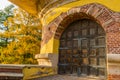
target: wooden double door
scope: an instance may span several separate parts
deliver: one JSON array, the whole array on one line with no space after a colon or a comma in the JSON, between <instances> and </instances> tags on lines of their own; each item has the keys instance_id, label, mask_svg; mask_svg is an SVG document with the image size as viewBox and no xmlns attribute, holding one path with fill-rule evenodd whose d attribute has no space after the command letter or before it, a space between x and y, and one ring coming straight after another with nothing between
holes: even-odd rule
<instances>
[{"instance_id":1,"label":"wooden double door","mask_svg":"<svg viewBox=\"0 0 120 80\"><path fill-rule=\"evenodd\" d=\"M63 33L60 39L59 56L58 69L58 73L61 74L75 74L79 76L82 75L89 76L87 75L101 76L105 76L106 74L106 50L105 37L105 33L103 29L99 24L92 20L88 19L83 19L81 20L76 21L72 23L71 23Z\"/></svg>"}]
</instances>

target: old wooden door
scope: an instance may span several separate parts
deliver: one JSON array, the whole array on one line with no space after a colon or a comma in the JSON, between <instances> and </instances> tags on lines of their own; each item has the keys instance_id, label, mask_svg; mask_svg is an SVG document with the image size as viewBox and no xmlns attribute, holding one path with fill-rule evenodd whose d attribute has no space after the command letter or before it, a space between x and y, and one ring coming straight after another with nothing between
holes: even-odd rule
<instances>
[{"instance_id":1,"label":"old wooden door","mask_svg":"<svg viewBox=\"0 0 120 80\"><path fill-rule=\"evenodd\" d=\"M63 33L60 39L59 55L58 72L60 74L70 74L83 75L87 76L88 75L101 76L105 76L106 74L106 54L105 33L103 29L99 24L92 20L88 19L84 19L76 21L72 23L71 23Z\"/></svg>"}]
</instances>

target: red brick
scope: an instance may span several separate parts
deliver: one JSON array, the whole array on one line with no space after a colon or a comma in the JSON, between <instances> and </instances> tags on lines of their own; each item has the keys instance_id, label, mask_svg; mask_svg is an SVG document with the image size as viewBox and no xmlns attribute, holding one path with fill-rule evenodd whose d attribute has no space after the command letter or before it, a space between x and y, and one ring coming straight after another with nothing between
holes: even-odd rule
<instances>
[{"instance_id":1,"label":"red brick","mask_svg":"<svg viewBox=\"0 0 120 80\"><path fill-rule=\"evenodd\" d=\"M107 80L120 80L120 75L115 75L111 74L113 75L109 75L109 79Z\"/></svg>"},{"instance_id":2,"label":"red brick","mask_svg":"<svg viewBox=\"0 0 120 80\"><path fill-rule=\"evenodd\" d=\"M80 12L85 12L86 13L89 8L91 5L92 4L86 4L88 5L81 6Z\"/></svg>"}]
</instances>

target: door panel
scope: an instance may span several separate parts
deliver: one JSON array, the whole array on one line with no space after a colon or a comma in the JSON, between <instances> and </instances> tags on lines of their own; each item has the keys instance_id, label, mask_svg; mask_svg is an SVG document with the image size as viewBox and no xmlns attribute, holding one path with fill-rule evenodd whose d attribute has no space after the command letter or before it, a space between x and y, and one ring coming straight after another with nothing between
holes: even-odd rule
<instances>
[{"instance_id":1,"label":"door panel","mask_svg":"<svg viewBox=\"0 0 120 80\"><path fill-rule=\"evenodd\" d=\"M91 49L89 53L91 53L88 55L92 56L96 56L97 54L97 53L96 49Z\"/></svg>"},{"instance_id":2,"label":"door panel","mask_svg":"<svg viewBox=\"0 0 120 80\"><path fill-rule=\"evenodd\" d=\"M65 43L67 43L67 47L70 48L72 47L72 42L73 41L69 40Z\"/></svg>"},{"instance_id":3,"label":"door panel","mask_svg":"<svg viewBox=\"0 0 120 80\"><path fill-rule=\"evenodd\" d=\"M98 45L105 45L105 38L103 36L102 38L98 38Z\"/></svg>"},{"instance_id":4,"label":"door panel","mask_svg":"<svg viewBox=\"0 0 120 80\"><path fill-rule=\"evenodd\" d=\"M94 39L90 39L90 45L91 47L96 45L96 40Z\"/></svg>"},{"instance_id":5,"label":"door panel","mask_svg":"<svg viewBox=\"0 0 120 80\"><path fill-rule=\"evenodd\" d=\"M88 40L87 39L83 39L82 41L81 39L81 47L83 48L87 48L88 46Z\"/></svg>"},{"instance_id":6,"label":"door panel","mask_svg":"<svg viewBox=\"0 0 120 80\"><path fill-rule=\"evenodd\" d=\"M100 56L104 56L105 54L105 48L98 48L98 55Z\"/></svg>"},{"instance_id":7,"label":"door panel","mask_svg":"<svg viewBox=\"0 0 120 80\"><path fill-rule=\"evenodd\" d=\"M87 29L83 29L82 32L82 36L86 36L88 32Z\"/></svg>"},{"instance_id":8,"label":"door panel","mask_svg":"<svg viewBox=\"0 0 120 80\"><path fill-rule=\"evenodd\" d=\"M82 74L87 75L101 76L105 76L106 72L106 58L105 37L105 33L101 26L95 22L91 20L87 19L82 19L84 20L79 20L72 23L71 23L63 33L60 39L59 57L59 61L58 66L59 68L58 72L62 74L71 74L75 73L77 76L77 74L79 71L82 76Z\"/></svg>"},{"instance_id":9,"label":"door panel","mask_svg":"<svg viewBox=\"0 0 120 80\"><path fill-rule=\"evenodd\" d=\"M78 40L73 40L73 46L74 48L78 48Z\"/></svg>"},{"instance_id":10,"label":"door panel","mask_svg":"<svg viewBox=\"0 0 120 80\"><path fill-rule=\"evenodd\" d=\"M70 30L67 34L67 36L68 40L70 38L72 38L72 32Z\"/></svg>"},{"instance_id":11,"label":"door panel","mask_svg":"<svg viewBox=\"0 0 120 80\"><path fill-rule=\"evenodd\" d=\"M79 31L76 30L72 32L74 32L74 36L76 39L79 35Z\"/></svg>"}]
</instances>

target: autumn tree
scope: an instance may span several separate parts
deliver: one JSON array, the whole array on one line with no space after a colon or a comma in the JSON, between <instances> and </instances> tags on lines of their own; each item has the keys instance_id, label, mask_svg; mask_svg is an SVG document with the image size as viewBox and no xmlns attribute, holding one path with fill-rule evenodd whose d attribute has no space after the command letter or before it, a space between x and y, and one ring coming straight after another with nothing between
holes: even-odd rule
<instances>
[{"instance_id":1,"label":"autumn tree","mask_svg":"<svg viewBox=\"0 0 120 80\"><path fill-rule=\"evenodd\" d=\"M4 23L5 26L9 26L9 30L8 32L4 31L3 34L4 35L5 35L10 38L9 43L8 42L7 47L3 48L2 51L1 61L2 63L17 64L29 64L34 63L32 64L36 63L36 60L34 60L34 55L40 52L40 48L41 34L41 26L40 21L38 17L28 13L23 10L19 8L14 10L14 16L12 17L8 17Z\"/></svg>"},{"instance_id":2,"label":"autumn tree","mask_svg":"<svg viewBox=\"0 0 120 80\"><path fill-rule=\"evenodd\" d=\"M3 35L4 30L6 32L9 32L9 26L5 24L10 23L8 22L9 18L12 18L13 16L13 12L14 6L13 5L9 5L9 6L4 9L5 10L0 10L0 46L3 46L1 47L6 46L7 46L8 43L10 38L6 35ZM7 34L8 33L6 33L6 34Z\"/></svg>"}]
</instances>

